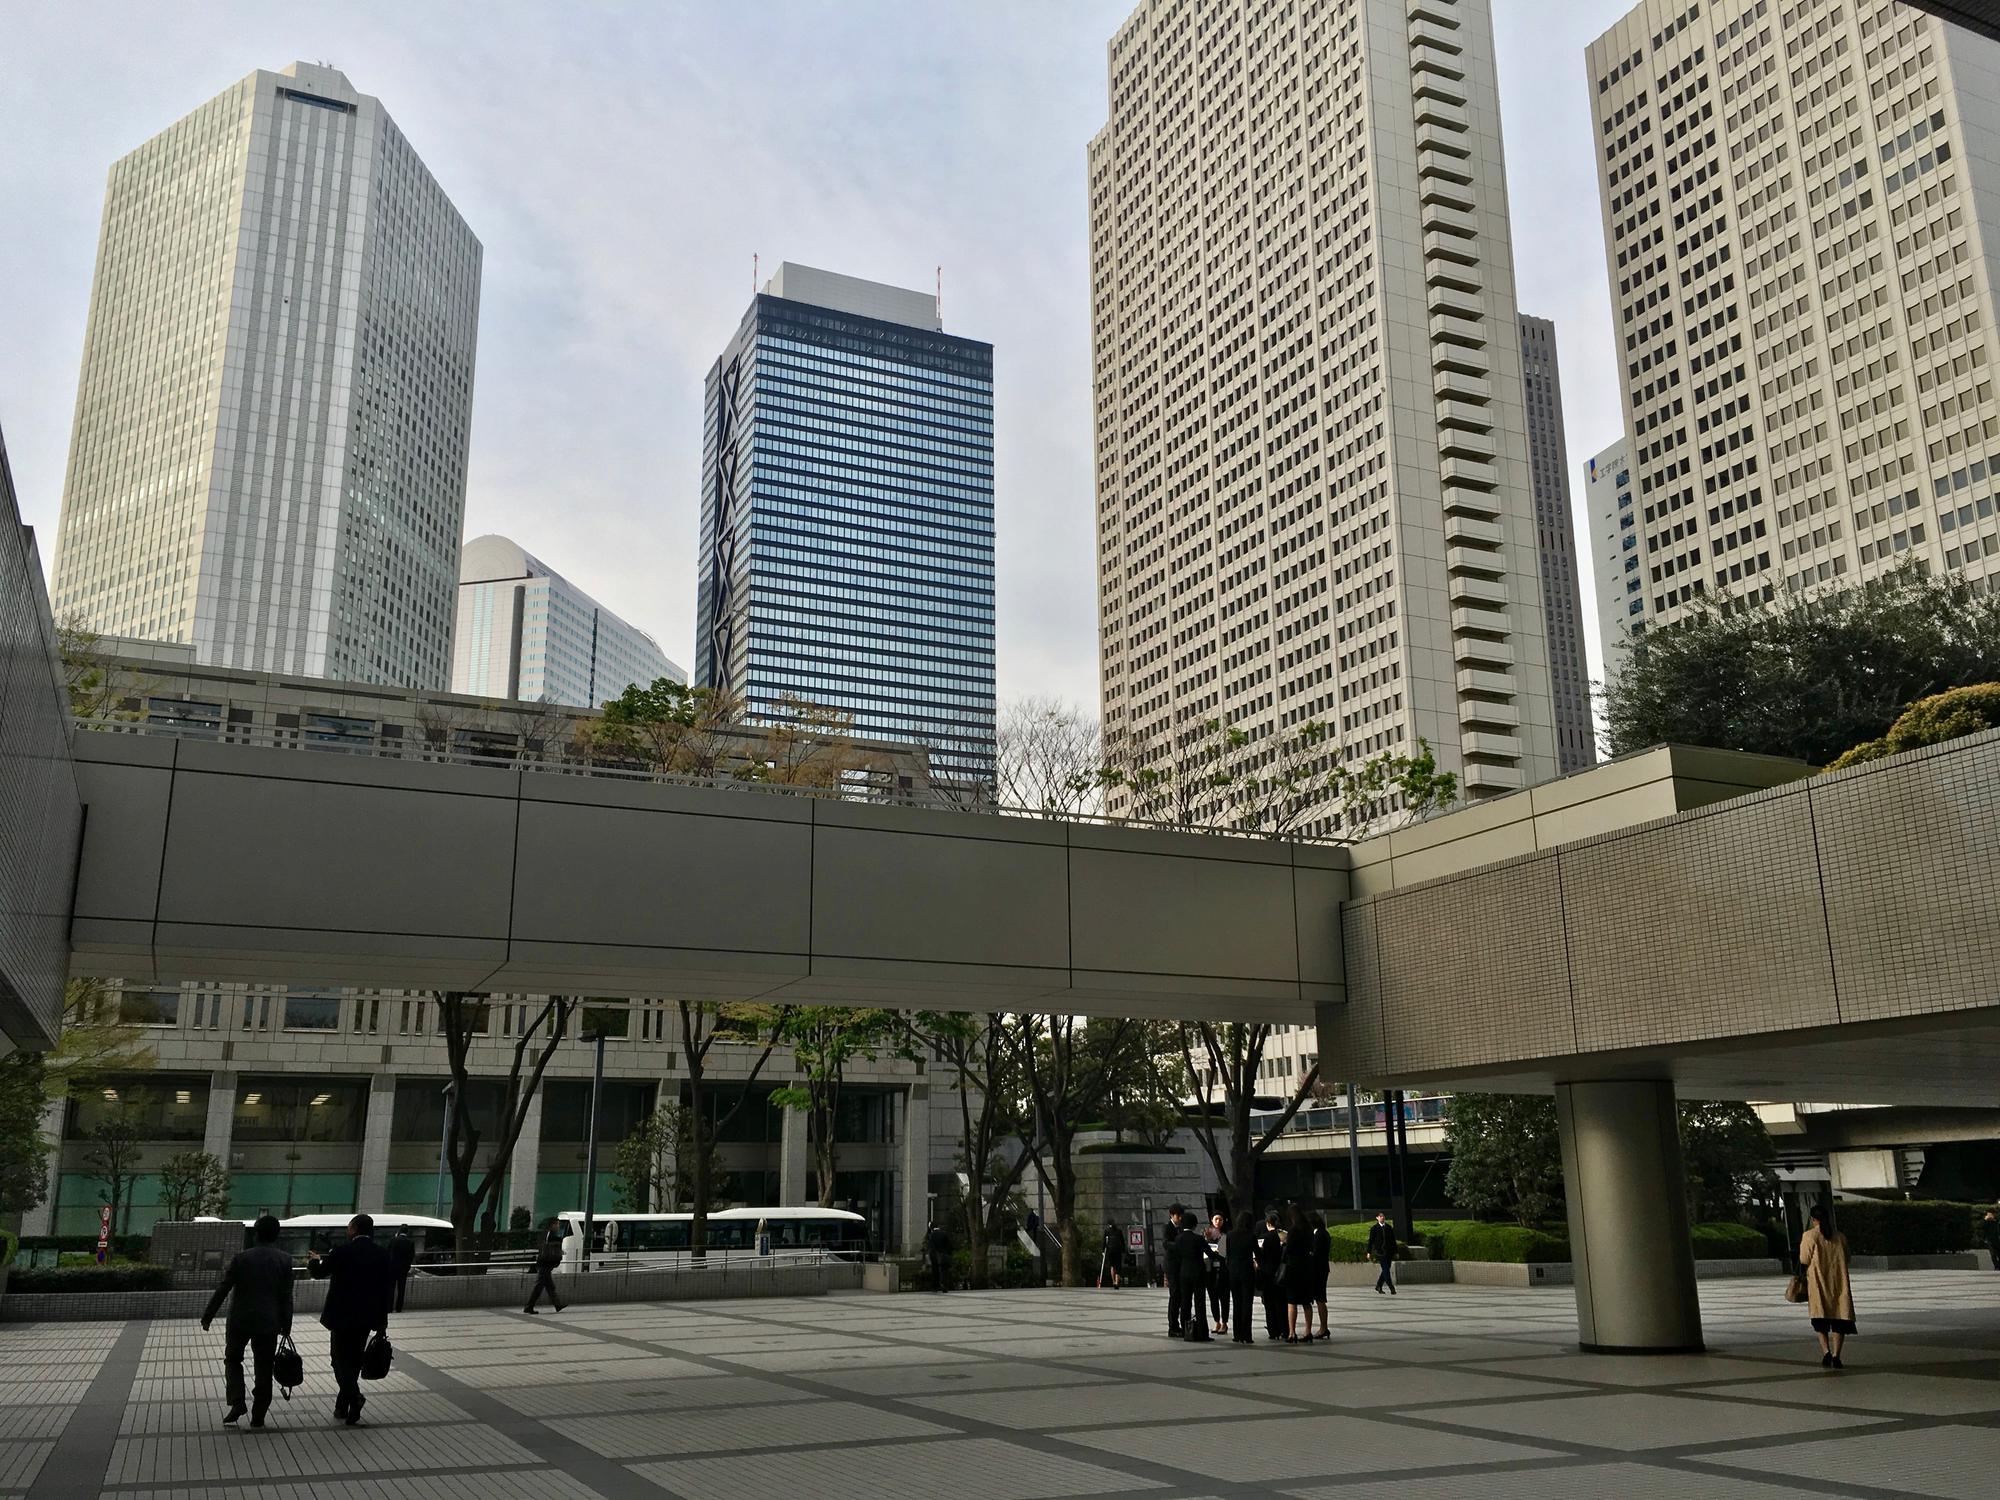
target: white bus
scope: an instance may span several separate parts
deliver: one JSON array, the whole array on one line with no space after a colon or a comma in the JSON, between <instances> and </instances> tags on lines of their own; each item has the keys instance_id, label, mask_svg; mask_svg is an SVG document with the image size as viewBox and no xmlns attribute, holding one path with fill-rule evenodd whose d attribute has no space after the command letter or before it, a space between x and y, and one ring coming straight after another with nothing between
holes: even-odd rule
<instances>
[{"instance_id":1,"label":"white bus","mask_svg":"<svg viewBox=\"0 0 2000 1500\"><path fill-rule=\"evenodd\" d=\"M322 1213L282 1219L277 1244L302 1265L311 1251L326 1252L344 1241L352 1213ZM428 1248L437 1259L437 1252L448 1251L452 1243L453 1226L448 1219L386 1212L372 1214L375 1242L385 1248L398 1230L407 1229L413 1238L420 1260ZM246 1245L255 1220L244 1220ZM196 1222L216 1222L205 1218Z\"/></svg>"},{"instance_id":2,"label":"white bus","mask_svg":"<svg viewBox=\"0 0 2000 1500\"><path fill-rule=\"evenodd\" d=\"M867 1250L867 1220L862 1214L818 1207L744 1207L713 1211L707 1215L707 1250L732 1257L758 1253L758 1225L763 1223L772 1253L810 1250L856 1256ZM655 1263L675 1264L688 1259L692 1213L608 1213L593 1215L591 1246L592 1264L602 1266ZM563 1269L575 1270L581 1267L584 1213L571 1210L555 1216L563 1239Z\"/></svg>"}]
</instances>

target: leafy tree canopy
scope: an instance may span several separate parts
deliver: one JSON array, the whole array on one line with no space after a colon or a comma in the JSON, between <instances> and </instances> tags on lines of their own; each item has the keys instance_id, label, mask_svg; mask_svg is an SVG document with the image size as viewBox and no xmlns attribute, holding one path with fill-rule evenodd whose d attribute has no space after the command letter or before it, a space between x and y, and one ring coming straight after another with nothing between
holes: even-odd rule
<instances>
[{"instance_id":1,"label":"leafy tree canopy","mask_svg":"<svg viewBox=\"0 0 2000 1500\"><path fill-rule=\"evenodd\" d=\"M1484 1218L1510 1218L1527 1227L1546 1220L1562 1208L1564 1197L1560 1148L1554 1100L1543 1096L1460 1093L1450 1099L1445 1118L1445 1142L1452 1158L1445 1189L1452 1202Z\"/></svg>"},{"instance_id":2,"label":"leafy tree canopy","mask_svg":"<svg viewBox=\"0 0 2000 1500\"><path fill-rule=\"evenodd\" d=\"M1822 766L1852 746L1881 737L1909 704L1950 688L2000 679L2000 596L1977 596L1957 574L1930 578L1912 564L1847 589L1808 596L1785 594L1751 607L1722 596L1699 601L1691 615L1624 646L1625 662L1605 696L1613 754L1671 743L1789 756Z\"/></svg>"},{"instance_id":3,"label":"leafy tree canopy","mask_svg":"<svg viewBox=\"0 0 2000 1500\"><path fill-rule=\"evenodd\" d=\"M1894 722L1882 738L1855 745L1831 763L1827 769L1836 770L2000 726L2000 683L1990 682L1948 690L1917 701Z\"/></svg>"}]
</instances>

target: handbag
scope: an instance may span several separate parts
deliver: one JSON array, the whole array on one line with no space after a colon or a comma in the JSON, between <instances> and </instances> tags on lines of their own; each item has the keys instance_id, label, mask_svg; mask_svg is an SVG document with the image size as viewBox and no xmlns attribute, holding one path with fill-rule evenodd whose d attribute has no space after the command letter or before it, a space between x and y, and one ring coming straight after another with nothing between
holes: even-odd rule
<instances>
[{"instance_id":1,"label":"handbag","mask_svg":"<svg viewBox=\"0 0 2000 1500\"><path fill-rule=\"evenodd\" d=\"M393 1348L385 1332L379 1331L372 1335L364 1350L360 1372L362 1379L379 1380L389 1375L393 1358Z\"/></svg>"},{"instance_id":2,"label":"handbag","mask_svg":"<svg viewBox=\"0 0 2000 1500\"><path fill-rule=\"evenodd\" d=\"M1806 1286L1802 1275L1794 1274L1789 1279L1784 1292L1787 1302L1796 1304L1806 1302L1808 1297Z\"/></svg>"},{"instance_id":3,"label":"handbag","mask_svg":"<svg viewBox=\"0 0 2000 1500\"><path fill-rule=\"evenodd\" d=\"M272 1360L272 1378L280 1388L284 1399L290 1401L292 1390L303 1383L304 1375L303 1361L290 1336L280 1335Z\"/></svg>"}]
</instances>

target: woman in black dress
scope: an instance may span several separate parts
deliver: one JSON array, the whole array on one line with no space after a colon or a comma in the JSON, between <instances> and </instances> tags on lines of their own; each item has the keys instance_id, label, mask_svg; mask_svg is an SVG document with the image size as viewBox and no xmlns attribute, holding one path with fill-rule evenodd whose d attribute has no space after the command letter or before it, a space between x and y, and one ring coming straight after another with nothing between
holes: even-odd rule
<instances>
[{"instance_id":1,"label":"woman in black dress","mask_svg":"<svg viewBox=\"0 0 2000 1500\"><path fill-rule=\"evenodd\" d=\"M1311 1230L1304 1214L1294 1205L1286 1211L1286 1229L1281 1266L1282 1287L1287 1305L1287 1343L1296 1343L1311 1340L1311 1304L1314 1292L1314 1275ZM1304 1316L1305 1329L1303 1339L1300 1335L1301 1312Z\"/></svg>"},{"instance_id":2,"label":"woman in black dress","mask_svg":"<svg viewBox=\"0 0 2000 1500\"><path fill-rule=\"evenodd\" d=\"M1234 1226L1227 1235L1225 1243L1225 1258L1232 1304L1230 1325L1234 1342L1248 1344L1253 1342L1250 1321L1251 1307L1258 1280L1255 1258L1256 1229L1252 1214L1246 1209L1237 1214Z\"/></svg>"},{"instance_id":3,"label":"woman in black dress","mask_svg":"<svg viewBox=\"0 0 2000 1500\"><path fill-rule=\"evenodd\" d=\"M1330 1341L1327 1304L1327 1290L1330 1272L1331 1240L1323 1215L1316 1211L1310 1214L1310 1239L1314 1280L1313 1299L1317 1306L1319 1325L1318 1338ZM1308 1317L1308 1338L1312 1336Z\"/></svg>"}]
</instances>

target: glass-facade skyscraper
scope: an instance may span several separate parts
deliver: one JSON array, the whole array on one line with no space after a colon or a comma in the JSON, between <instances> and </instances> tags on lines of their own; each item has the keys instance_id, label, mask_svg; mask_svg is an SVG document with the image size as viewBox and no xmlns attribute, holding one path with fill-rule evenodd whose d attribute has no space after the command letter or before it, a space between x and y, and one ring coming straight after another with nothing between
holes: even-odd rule
<instances>
[{"instance_id":1,"label":"glass-facade skyscraper","mask_svg":"<svg viewBox=\"0 0 2000 1500\"><path fill-rule=\"evenodd\" d=\"M929 746L933 777L991 781L994 761L995 677L991 345L943 333L933 296L786 263L756 297L706 382L701 537L695 681L740 696L753 719L779 716L788 697L849 714L858 735Z\"/></svg>"}]
</instances>

